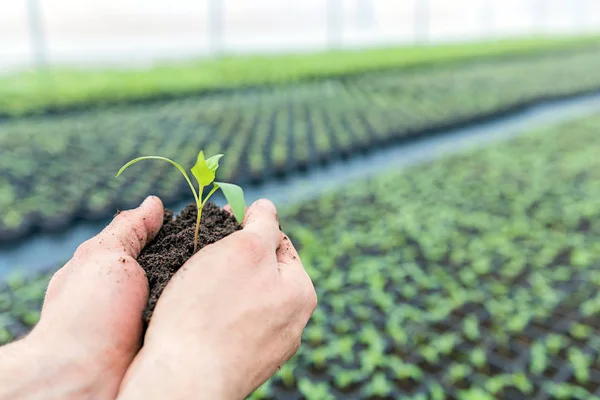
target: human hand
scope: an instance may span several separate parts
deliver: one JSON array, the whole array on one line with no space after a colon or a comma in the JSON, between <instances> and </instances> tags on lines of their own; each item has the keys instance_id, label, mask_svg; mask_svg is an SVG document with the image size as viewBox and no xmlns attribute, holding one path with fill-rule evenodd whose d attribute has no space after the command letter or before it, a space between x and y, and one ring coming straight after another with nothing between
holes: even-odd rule
<instances>
[{"instance_id":1,"label":"human hand","mask_svg":"<svg viewBox=\"0 0 600 400\"><path fill-rule=\"evenodd\" d=\"M275 208L269 201L261 200L252 205L247 213L243 229L198 252L175 275L165 289L156 307L141 350L127 373L122 385L120 399L204 399L243 399L276 372L279 367L297 351L303 330L316 305L316 296L313 285L289 239L280 231Z\"/></svg>"},{"instance_id":2,"label":"human hand","mask_svg":"<svg viewBox=\"0 0 600 400\"><path fill-rule=\"evenodd\" d=\"M163 219L163 205L158 197L148 197L138 209L121 212L100 234L84 243L77 249L72 259L53 276L47 291L39 323L28 336L21 340L0 348L0 399L116 399L121 380L139 348L143 329L142 314L148 295L148 284L144 272L135 259L141 250L161 228Z\"/></svg>"},{"instance_id":3,"label":"human hand","mask_svg":"<svg viewBox=\"0 0 600 400\"><path fill-rule=\"evenodd\" d=\"M249 210L244 230L203 250L188 262L165 291L168 295L157 307L162 323L153 318L144 349L129 370L125 383L123 397L137 398L132 393L145 393L144 398L176 398L170 388L177 388L182 399L202 392L208 398L242 398L263 382L297 350L302 330L316 304L316 294L291 243L279 230L274 207L268 202L260 201ZM102 233L81 245L71 260L55 274L48 288L40 322L27 338L0 348L0 399L115 399L124 374L139 348L142 331L141 315L146 304L148 292L145 274L135 259L145 244L152 239L162 224L163 208L159 198L150 197L137 209L121 213ZM173 349L162 365L154 365L165 349ZM165 368L181 374L162 381ZM201 268L191 268L199 263L204 264Z\"/></svg>"}]
</instances>

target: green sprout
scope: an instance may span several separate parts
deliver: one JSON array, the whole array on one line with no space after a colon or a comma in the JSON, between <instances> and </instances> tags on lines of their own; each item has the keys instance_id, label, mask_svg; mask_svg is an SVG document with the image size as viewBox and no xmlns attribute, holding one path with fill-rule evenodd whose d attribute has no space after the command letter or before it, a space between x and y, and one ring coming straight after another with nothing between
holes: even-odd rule
<instances>
[{"instance_id":1,"label":"green sprout","mask_svg":"<svg viewBox=\"0 0 600 400\"><path fill-rule=\"evenodd\" d=\"M190 169L198 184L198 191L194 186L187 173L183 167L178 163L165 157L157 156L145 156L136 158L123 165L115 177L119 177L125 169L139 161L153 159L167 161L177 168L183 175L190 187L197 207L197 216L194 240L194 253L196 252L200 225L203 207L212 195L220 188L229 204L234 215L240 224L243 220L246 208L243 191L241 187L230 183L216 182L214 181L217 170L219 166L219 161L223 156L223 154L218 154L206 159L202 150L198 155L196 164ZM204 198L202 197L204 188L213 183L212 188Z\"/></svg>"}]
</instances>

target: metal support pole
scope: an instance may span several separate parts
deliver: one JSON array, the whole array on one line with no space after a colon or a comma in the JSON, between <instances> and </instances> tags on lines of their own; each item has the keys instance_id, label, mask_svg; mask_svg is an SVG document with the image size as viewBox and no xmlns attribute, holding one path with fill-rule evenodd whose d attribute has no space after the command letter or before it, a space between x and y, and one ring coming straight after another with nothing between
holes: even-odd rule
<instances>
[{"instance_id":1,"label":"metal support pole","mask_svg":"<svg viewBox=\"0 0 600 400\"><path fill-rule=\"evenodd\" d=\"M223 30L224 9L225 7L224 0L209 0L208 24L209 30L208 34L209 40L209 49L211 53L217 55L223 52Z\"/></svg>"},{"instance_id":2,"label":"metal support pole","mask_svg":"<svg viewBox=\"0 0 600 400\"><path fill-rule=\"evenodd\" d=\"M343 42L343 5L342 0L327 0L327 42L329 48L334 49L342 46Z\"/></svg>"},{"instance_id":3,"label":"metal support pole","mask_svg":"<svg viewBox=\"0 0 600 400\"><path fill-rule=\"evenodd\" d=\"M482 2L481 20L482 26L482 33L484 37L495 37L495 15L494 0L481 0Z\"/></svg>"},{"instance_id":4,"label":"metal support pole","mask_svg":"<svg viewBox=\"0 0 600 400\"><path fill-rule=\"evenodd\" d=\"M357 20L359 27L364 28L371 28L374 24L375 16L373 0L357 0Z\"/></svg>"},{"instance_id":5,"label":"metal support pole","mask_svg":"<svg viewBox=\"0 0 600 400\"><path fill-rule=\"evenodd\" d=\"M532 16L533 34L537 35L545 33L546 25L547 13L546 0L533 0L532 12Z\"/></svg>"},{"instance_id":6,"label":"metal support pole","mask_svg":"<svg viewBox=\"0 0 600 400\"><path fill-rule=\"evenodd\" d=\"M27 5L28 5L29 21L31 39L33 55L36 66L41 69L46 66L46 53L43 27L42 20L42 11L38 0L28 0Z\"/></svg>"},{"instance_id":7,"label":"metal support pole","mask_svg":"<svg viewBox=\"0 0 600 400\"><path fill-rule=\"evenodd\" d=\"M414 12L414 34L415 42L420 43L425 43L429 41L430 7L429 0L415 0Z\"/></svg>"},{"instance_id":8,"label":"metal support pole","mask_svg":"<svg viewBox=\"0 0 600 400\"><path fill-rule=\"evenodd\" d=\"M575 15L575 32L587 32L587 18L588 0L580 0L576 1L574 9Z\"/></svg>"}]
</instances>

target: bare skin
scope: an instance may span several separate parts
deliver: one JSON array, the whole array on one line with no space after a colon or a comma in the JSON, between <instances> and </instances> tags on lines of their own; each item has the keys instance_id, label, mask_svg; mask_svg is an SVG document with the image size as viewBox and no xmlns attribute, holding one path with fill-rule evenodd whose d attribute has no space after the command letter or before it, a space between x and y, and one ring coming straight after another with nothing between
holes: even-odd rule
<instances>
[{"instance_id":1,"label":"bare skin","mask_svg":"<svg viewBox=\"0 0 600 400\"><path fill-rule=\"evenodd\" d=\"M199 399L242 399L266 380L297 351L303 329L316 305L316 293L291 242L279 229L275 208L269 201L260 200L250 207L242 230L199 252L186 263L170 282L157 305L141 350L142 313L148 295L147 280L136 260L137 255L159 230L162 222L163 206L157 197L149 197L138 209L120 213L104 231L80 246L72 258L51 280L45 299L40 322L26 338L0 348L0 399Z\"/></svg>"}]
</instances>

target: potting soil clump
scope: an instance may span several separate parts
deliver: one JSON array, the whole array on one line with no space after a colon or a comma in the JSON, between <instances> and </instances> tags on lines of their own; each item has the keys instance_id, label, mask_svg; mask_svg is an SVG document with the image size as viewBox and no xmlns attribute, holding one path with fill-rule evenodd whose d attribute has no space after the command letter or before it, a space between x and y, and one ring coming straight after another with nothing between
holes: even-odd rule
<instances>
[{"instance_id":1,"label":"potting soil clump","mask_svg":"<svg viewBox=\"0 0 600 400\"><path fill-rule=\"evenodd\" d=\"M193 254L194 244L194 236L197 213L197 208L195 204L190 204L174 218L171 210L165 209L163 226L151 243L145 247L138 258L139 263L146 273L149 284L149 300L143 315L144 322L148 324L160 295L171 278ZM198 241L198 251L208 245L216 242L242 228L233 215L211 203L207 203L203 209Z\"/></svg>"}]
</instances>

